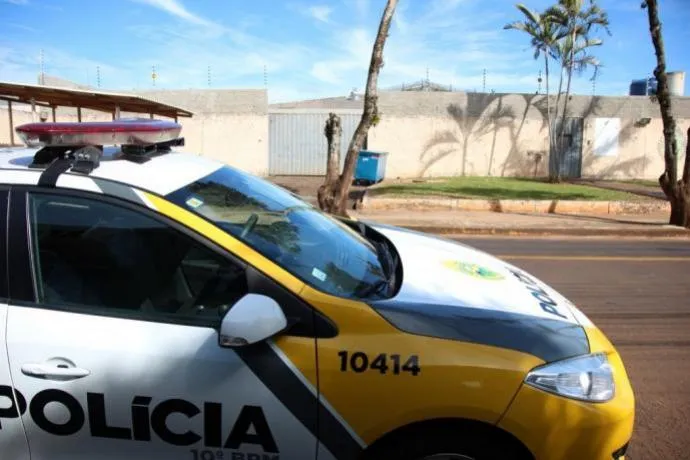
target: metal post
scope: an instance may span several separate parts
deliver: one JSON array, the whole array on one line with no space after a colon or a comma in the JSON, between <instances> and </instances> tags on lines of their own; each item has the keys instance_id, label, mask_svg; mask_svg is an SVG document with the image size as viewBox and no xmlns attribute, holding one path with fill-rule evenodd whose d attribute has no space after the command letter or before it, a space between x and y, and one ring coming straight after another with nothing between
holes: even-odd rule
<instances>
[{"instance_id":1,"label":"metal post","mask_svg":"<svg viewBox=\"0 0 690 460\"><path fill-rule=\"evenodd\" d=\"M12 105L12 101L8 101L9 126L10 132L10 145L14 145L14 133L13 120Z\"/></svg>"},{"instance_id":2,"label":"metal post","mask_svg":"<svg viewBox=\"0 0 690 460\"><path fill-rule=\"evenodd\" d=\"M174 118L175 123L179 122L178 121L178 118L177 113Z\"/></svg>"},{"instance_id":3,"label":"metal post","mask_svg":"<svg viewBox=\"0 0 690 460\"><path fill-rule=\"evenodd\" d=\"M81 122L82 120L82 116L81 107L77 107L77 110L78 122Z\"/></svg>"},{"instance_id":4,"label":"metal post","mask_svg":"<svg viewBox=\"0 0 690 460\"><path fill-rule=\"evenodd\" d=\"M150 119L154 119L154 117L153 113L150 113Z\"/></svg>"},{"instance_id":5,"label":"metal post","mask_svg":"<svg viewBox=\"0 0 690 460\"><path fill-rule=\"evenodd\" d=\"M56 122L56 108L54 105L52 108L52 121L55 122Z\"/></svg>"},{"instance_id":6,"label":"metal post","mask_svg":"<svg viewBox=\"0 0 690 460\"><path fill-rule=\"evenodd\" d=\"M113 115L113 120L119 119L120 117L120 108L121 107L117 106L115 107L115 111Z\"/></svg>"},{"instance_id":7,"label":"metal post","mask_svg":"<svg viewBox=\"0 0 690 460\"><path fill-rule=\"evenodd\" d=\"M35 101L32 97L31 102L32 121L32 122L36 122L36 108Z\"/></svg>"}]
</instances>

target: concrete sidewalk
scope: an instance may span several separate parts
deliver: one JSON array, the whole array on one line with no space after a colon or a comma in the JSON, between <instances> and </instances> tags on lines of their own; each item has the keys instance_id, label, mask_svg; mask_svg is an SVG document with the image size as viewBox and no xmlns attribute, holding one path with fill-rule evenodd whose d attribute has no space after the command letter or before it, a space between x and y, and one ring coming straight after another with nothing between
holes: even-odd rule
<instances>
[{"instance_id":1,"label":"concrete sidewalk","mask_svg":"<svg viewBox=\"0 0 690 460\"><path fill-rule=\"evenodd\" d=\"M530 213L503 213L474 211L447 211L374 210L370 211L348 211L353 218L383 223L431 233L451 234L541 235L656 237L679 237L690 238L690 230L666 224L669 217L667 213L657 213L641 215L618 215L614 216Z\"/></svg>"}]
</instances>

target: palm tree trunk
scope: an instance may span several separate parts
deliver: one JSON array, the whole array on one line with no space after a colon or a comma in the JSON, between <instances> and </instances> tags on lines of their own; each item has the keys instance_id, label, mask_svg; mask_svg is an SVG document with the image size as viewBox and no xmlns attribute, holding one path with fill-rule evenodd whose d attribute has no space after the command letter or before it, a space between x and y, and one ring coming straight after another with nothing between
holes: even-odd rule
<instances>
[{"instance_id":1,"label":"palm tree trunk","mask_svg":"<svg viewBox=\"0 0 690 460\"><path fill-rule=\"evenodd\" d=\"M544 52L545 64L546 91L547 111L548 132L549 140L549 158L553 153L553 138L551 118L550 88L549 85L549 71L548 56L548 52Z\"/></svg>"},{"instance_id":2,"label":"palm tree trunk","mask_svg":"<svg viewBox=\"0 0 690 460\"><path fill-rule=\"evenodd\" d=\"M557 147L556 124L559 114L560 102L562 94L563 79L563 75L565 67L565 62L561 61L558 91L555 104L554 115L549 117L549 122L552 134L552 139L550 144L549 161L549 178L551 182L557 182L559 169L558 166L560 164L559 157L559 150ZM552 165L556 165L556 168L553 168Z\"/></svg>"},{"instance_id":3,"label":"palm tree trunk","mask_svg":"<svg viewBox=\"0 0 690 460\"><path fill-rule=\"evenodd\" d=\"M568 104L570 95L572 75L574 67L574 58L575 48L576 30L573 30L572 37L572 42L567 73L568 73L565 97L564 101L563 110L561 121L558 131L558 155L557 174L556 181L560 183L561 177L561 163L564 153L563 137L565 128Z\"/></svg>"},{"instance_id":4,"label":"palm tree trunk","mask_svg":"<svg viewBox=\"0 0 690 460\"><path fill-rule=\"evenodd\" d=\"M550 115L551 110L550 109L550 93L549 76L549 72L548 53L545 53L545 76L546 80L545 84L546 88L547 104L547 115Z\"/></svg>"}]
</instances>

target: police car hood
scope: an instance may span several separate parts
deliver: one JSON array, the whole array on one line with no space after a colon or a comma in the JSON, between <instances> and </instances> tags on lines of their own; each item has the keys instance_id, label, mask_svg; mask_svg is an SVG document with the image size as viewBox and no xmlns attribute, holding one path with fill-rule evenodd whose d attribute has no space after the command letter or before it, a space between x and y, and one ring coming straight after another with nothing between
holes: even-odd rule
<instances>
[{"instance_id":1,"label":"police car hood","mask_svg":"<svg viewBox=\"0 0 690 460\"><path fill-rule=\"evenodd\" d=\"M589 319L564 297L534 276L495 257L466 245L425 234L389 226L373 225L375 229L390 239L399 254L403 273L401 285L394 298L371 302L372 307L399 328L412 333L466 341L518 350L535 355L547 361L551 361L588 353L589 345L583 325L591 325Z\"/></svg>"}]
</instances>

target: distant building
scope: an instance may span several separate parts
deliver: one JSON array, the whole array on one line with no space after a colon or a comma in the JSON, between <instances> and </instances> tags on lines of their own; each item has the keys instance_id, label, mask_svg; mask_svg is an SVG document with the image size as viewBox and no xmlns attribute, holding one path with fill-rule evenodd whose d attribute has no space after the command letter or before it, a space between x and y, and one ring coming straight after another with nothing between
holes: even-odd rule
<instances>
[{"instance_id":1,"label":"distant building","mask_svg":"<svg viewBox=\"0 0 690 460\"><path fill-rule=\"evenodd\" d=\"M656 94L657 88L657 82L655 78L646 78L644 79L633 80L630 85L629 95L634 96L643 96L652 95Z\"/></svg>"},{"instance_id":2,"label":"distant building","mask_svg":"<svg viewBox=\"0 0 690 460\"><path fill-rule=\"evenodd\" d=\"M427 79L424 79L419 81L411 83L406 83L385 89L388 91L415 91L438 92L451 92L458 91L451 86L453 85L444 85L432 82Z\"/></svg>"}]
</instances>

